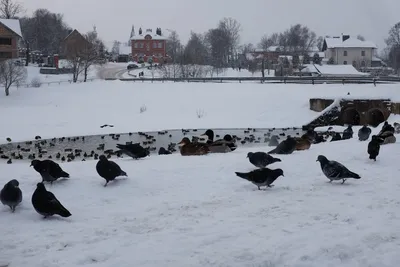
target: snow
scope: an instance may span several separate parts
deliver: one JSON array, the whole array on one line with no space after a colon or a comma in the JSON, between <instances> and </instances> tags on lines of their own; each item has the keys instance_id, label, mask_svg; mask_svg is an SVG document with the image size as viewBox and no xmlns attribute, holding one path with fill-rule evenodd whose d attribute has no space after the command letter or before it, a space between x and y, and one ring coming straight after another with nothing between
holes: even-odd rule
<instances>
[{"instance_id":1,"label":"snow","mask_svg":"<svg viewBox=\"0 0 400 267\"><path fill-rule=\"evenodd\" d=\"M344 41L342 41L342 37L328 37L324 39L327 45L327 48L377 48L377 47L373 42L367 41L362 41L356 38L354 38L350 37L350 38Z\"/></svg>"},{"instance_id":2,"label":"snow","mask_svg":"<svg viewBox=\"0 0 400 267\"><path fill-rule=\"evenodd\" d=\"M0 19L0 23L4 24L7 27L15 33L21 37L22 37L22 34L20 25L20 21L17 19Z\"/></svg>"},{"instance_id":3,"label":"snow","mask_svg":"<svg viewBox=\"0 0 400 267\"><path fill-rule=\"evenodd\" d=\"M336 75L355 76L370 76L370 74L368 73L363 73L358 71L351 65L317 65L313 64L314 66L322 76L331 75Z\"/></svg>"},{"instance_id":4,"label":"snow","mask_svg":"<svg viewBox=\"0 0 400 267\"><path fill-rule=\"evenodd\" d=\"M397 163L400 152L398 144L382 146L377 162L369 161L366 152L367 143L351 140L314 145L308 150L281 157L282 162L274 164L271 168L283 168L285 175L276 181L274 187L264 191L258 191L255 186L235 176L234 171L249 171L254 169L246 159L247 151L268 151L266 146L251 149L243 148L227 154L213 154L206 156L183 157L178 154L167 156L155 156L137 161L129 159L115 160L130 176L103 187L104 181L96 174L94 161L78 162L62 164L63 168L71 174L70 180L57 182L46 187L71 211L72 217L65 219L57 217L45 220L33 210L30 198L40 177L27 163L1 164L4 173L9 173L19 180L24 196L22 204L13 215L5 206L0 206L0 224L4 226L0 243L0 265L43 267L68 266L118 266L122 267L139 266L144 267L167 266L300 266L309 267L332 266L370 266L393 267L400 259L398 249L400 242L399 208L400 196L397 192L400 185L395 175L400 169ZM362 176L361 180L348 180L343 186L339 183L329 184L321 171L316 159L319 154L326 155L328 159L337 160ZM2 183L8 181L11 177L4 177Z\"/></svg>"},{"instance_id":5,"label":"snow","mask_svg":"<svg viewBox=\"0 0 400 267\"><path fill-rule=\"evenodd\" d=\"M97 175L94 161L61 163L62 168L72 177L47 186L73 215L68 218L53 217L45 220L34 211L30 198L41 177L24 161L15 161L10 165L0 162L3 173L0 187L11 179L19 180L24 199L13 215L6 206L0 206L0 224L3 228L0 244L0 266L17 267L21 266L42 267L71 266L121 267L192 266L291 266L302 267L341 266L348 267L369 266L392 267L400 260L399 190L400 184L396 174L400 171L398 160L400 156L399 143L382 146L377 162L370 161L366 152L368 142L360 142L354 139L314 145L307 151L297 151L290 155L276 156L283 160L269 167L283 169L285 176L277 179L273 188L260 191L253 185L235 176L234 171L246 172L255 169L246 158L248 152L271 150L264 144L252 148L240 147L232 153L185 157L175 154L167 156L153 156L137 161L128 158L114 159L130 177L112 182L104 189L104 180ZM31 139L36 135L47 137L115 132L144 131L177 128L295 127L307 122L317 114L309 110L309 97L339 98L350 92L352 97L365 98L369 96L398 100L398 85L315 85L239 83L235 84L193 83L151 83L111 81L98 81L94 83L12 89L10 97L0 96L1 140L10 135L14 141ZM330 184L324 176L316 159L318 155L324 155L329 159L338 161L361 175L362 179ZM197 119L196 109L203 109L205 116ZM115 124L114 128L98 128L104 123ZM148 110L141 114L139 110L145 104ZM398 120L400 116L392 116L389 121Z\"/></svg>"},{"instance_id":6,"label":"snow","mask_svg":"<svg viewBox=\"0 0 400 267\"><path fill-rule=\"evenodd\" d=\"M101 134L142 131L157 131L166 129L203 128L294 127L303 125L315 117L317 113L309 109L309 98L346 98L349 91L352 98L365 98L369 97L390 98L394 101L399 101L397 84L381 84L377 86L357 84L348 85L326 84L316 86L305 84L218 83L129 82L115 81L95 81L88 83L51 85L38 88L12 88L9 98L0 94L0 120L2 124L0 132L0 142L4 142L8 136L14 141L30 140L39 134L42 138L52 138L56 136L72 136L86 134ZM113 128L99 128L105 124L113 124ZM142 106L146 106L147 111L139 113ZM204 114L198 119L198 113Z\"/></svg>"}]
</instances>

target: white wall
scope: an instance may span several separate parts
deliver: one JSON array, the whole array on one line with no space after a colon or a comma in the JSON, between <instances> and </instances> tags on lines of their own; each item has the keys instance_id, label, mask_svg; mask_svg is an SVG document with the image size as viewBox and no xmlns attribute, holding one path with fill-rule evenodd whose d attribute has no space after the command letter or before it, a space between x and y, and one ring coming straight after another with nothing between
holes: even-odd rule
<instances>
[{"instance_id":1,"label":"white wall","mask_svg":"<svg viewBox=\"0 0 400 267\"><path fill-rule=\"evenodd\" d=\"M354 60L355 62L356 60L357 65L361 64L362 60L363 62L364 60L367 67L371 66L372 57L373 57L375 51L374 50L376 49L370 48L333 48L335 49L330 48L325 51L325 57L329 60L332 56L333 60L334 58L335 64L345 64L347 61L347 65L352 65ZM365 51L365 56L362 56L362 51ZM347 52L347 56L343 55L346 50Z\"/></svg>"}]
</instances>

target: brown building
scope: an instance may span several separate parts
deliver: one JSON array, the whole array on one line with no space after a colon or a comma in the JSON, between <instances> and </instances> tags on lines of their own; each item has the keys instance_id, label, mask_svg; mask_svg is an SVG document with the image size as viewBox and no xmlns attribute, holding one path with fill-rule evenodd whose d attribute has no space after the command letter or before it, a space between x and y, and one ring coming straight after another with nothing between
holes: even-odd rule
<instances>
[{"instance_id":1,"label":"brown building","mask_svg":"<svg viewBox=\"0 0 400 267\"><path fill-rule=\"evenodd\" d=\"M81 55L87 48L89 44L89 43L82 34L81 34L75 29L63 40L62 45L62 56L66 58L75 57L77 57Z\"/></svg>"},{"instance_id":2,"label":"brown building","mask_svg":"<svg viewBox=\"0 0 400 267\"><path fill-rule=\"evenodd\" d=\"M161 28L156 29L155 33L153 33L152 29L147 29L144 33L140 27L138 34L137 36L133 28L132 31L131 36L132 60L139 62L147 62L151 61L155 63L162 63L167 60L166 47L166 42L167 38L162 35Z\"/></svg>"},{"instance_id":3,"label":"brown building","mask_svg":"<svg viewBox=\"0 0 400 267\"><path fill-rule=\"evenodd\" d=\"M18 47L18 43L22 36L20 24L19 20L15 19L0 19L0 60L15 58L19 58Z\"/></svg>"}]
</instances>

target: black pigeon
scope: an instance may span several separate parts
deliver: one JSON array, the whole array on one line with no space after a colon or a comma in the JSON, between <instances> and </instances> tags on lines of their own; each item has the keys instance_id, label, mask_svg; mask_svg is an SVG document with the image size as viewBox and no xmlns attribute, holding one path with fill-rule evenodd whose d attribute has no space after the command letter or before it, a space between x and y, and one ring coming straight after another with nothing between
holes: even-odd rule
<instances>
[{"instance_id":1,"label":"black pigeon","mask_svg":"<svg viewBox=\"0 0 400 267\"><path fill-rule=\"evenodd\" d=\"M284 176L283 171L282 169L276 169L272 170L268 168L263 168L261 169L257 169L247 173L234 172L237 176L249 181L258 187L258 190L261 190L261 186L271 187L274 185L270 185L280 176Z\"/></svg>"},{"instance_id":2,"label":"black pigeon","mask_svg":"<svg viewBox=\"0 0 400 267\"><path fill-rule=\"evenodd\" d=\"M353 138L353 130L351 125L349 125L343 132L342 136L342 140L345 140Z\"/></svg>"},{"instance_id":3,"label":"black pigeon","mask_svg":"<svg viewBox=\"0 0 400 267\"><path fill-rule=\"evenodd\" d=\"M331 142L334 141L338 141L342 140L342 138L340 134L340 133L335 132L332 137Z\"/></svg>"},{"instance_id":4,"label":"black pigeon","mask_svg":"<svg viewBox=\"0 0 400 267\"><path fill-rule=\"evenodd\" d=\"M364 125L363 127L359 129L358 134L359 141L364 141L368 140L369 137L372 131L368 126Z\"/></svg>"},{"instance_id":5,"label":"black pigeon","mask_svg":"<svg viewBox=\"0 0 400 267\"><path fill-rule=\"evenodd\" d=\"M51 183L56 180L60 178L69 178L69 174L67 172L63 171L59 164L51 160L45 159L47 160L40 161L42 160L32 160L31 165L29 166L33 166L36 171L40 174L42 178L42 182L46 181Z\"/></svg>"},{"instance_id":6,"label":"black pigeon","mask_svg":"<svg viewBox=\"0 0 400 267\"><path fill-rule=\"evenodd\" d=\"M375 135L373 135L372 138L373 139L369 142L367 151L369 155L369 159L374 159L372 160L376 161L376 157L379 155L380 147L381 142L382 144L382 140L380 140L380 138Z\"/></svg>"},{"instance_id":7,"label":"black pigeon","mask_svg":"<svg viewBox=\"0 0 400 267\"><path fill-rule=\"evenodd\" d=\"M117 151L118 152L120 152L125 154L133 158L133 159L137 159L146 157L150 154L149 150L141 146L140 143L135 143L133 144L127 144L125 145L121 144L117 144L116 147L121 150Z\"/></svg>"},{"instance_id":8,"label":"black pigeon","mask_svg":"<svg viewBox=\"0 0 400 267\"><path fill-rule=\"evenodd\" d=\"M274 149L268 152L268 154L289 154L293 153L296 147L297 141L293 138L289 136L287 136L287 139L283 141Z\"/></svg>"},{"instance_id":9,"label":"black pigeon","mask_svg":"<svg viewBox=\"0 0 400 267\"><path fill-rule=\"evenodd\" d=\"M272 136L271 137L269 141L268 146L278 146L279 144L278 136L274 135Z\"/></svg>"},{"instance_id":10,"label":"black pigeon","mask_svg":"<svg viewBox=\"0 0 400 267\"><path fill-rule=\"evenodd\" d=\"M167 150L163 147L160 147L159 152L158 150L158 155L166 155L173 154L171 152Z\"/></svg>"},{"instance_id":11,"label":"black pigeon","mask_svg":"<svg viewBox=\"0 0 400 267\"><path fill-rule=\"evenodd\" d=\"M32 204L37 213L38 213L46 218L47 217L55 215L59 215L63 217L68 217L72 215L58 200L54 195L54 194L49 191L47 191L43 183L37 183L37 187L32 196Z\"/></svg>"},{"instance_id":12,"label":"black pigeon","mask_svg":"<svg viewBox=\"0 0 400 267\"><path fill-rule=\"evenodd\" d=\"M14 212L16 207L22 202L22 192L19 187L19 183L15 178L4 185L3 189L0 192L0 201L1 201L3 205L9 206L12 212Z\"/></svg>"},{"instance_id":13,"label":"black pigeon","mask_svg":"<svg viewBox=\"0 0 400 267\"><path fill-rule=\"evenodd\" d=\"M325 156L321 155L319 155L316 161L320 161L321 168L324 174L330 181L331 182L334 180L343 180L342 184L349 178L360 179L361 177L357 174L348 170L345 166L340 163L336 161L329 161Z\"/></svg>"},{"instance_id":14,"label":"black pigeon","mask_svg":"<svg viewBox=\"0 0 400 267\"><path fill-rule=\"evenodd\" d=\"M258 152L252 153L254 152L250 152L247 154L247 158L249 158L250 163L259 168L264 168L268 165L277 162L281 162L281 159L272 157L272 156L264 152Z\"/></svg>"},{"instance_id":15,"label":"black pigeon","mask_svg":"<svg viewBox=\"0 0 400 267\"><path fill-rule=\"evenodd\" d=\"M378 135L379 136L386 132L390 132L394 134L395 132L395 130L393 126L386 121L385 121L383 126L382 127L382 128Z\"/></svg>"},{"instance_id":16,"label":"black pigeon","mask_svg":"<svg viewBox=\"0 0 400 267\"><path fill-rule=\"evenodd\" d=\"M111 181L113 181L116 177L123 176L127 176L127 173L122 170L118 164L112 161L110 161L103 155L99 156L99 160L96 165L96 169L99 175L106 180L105 187Z\"/></svg>"}]
</instances>

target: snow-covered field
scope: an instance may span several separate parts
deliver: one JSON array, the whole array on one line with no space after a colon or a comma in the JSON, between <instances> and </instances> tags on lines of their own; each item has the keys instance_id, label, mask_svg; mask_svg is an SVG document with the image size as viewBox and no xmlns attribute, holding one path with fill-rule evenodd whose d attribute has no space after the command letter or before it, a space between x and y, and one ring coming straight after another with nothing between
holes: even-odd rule
<instances>
[{"instance_id":1,"label":"snow-covered field","mask_svg":"<svg viewBox=\"0 0 400 267\"><path fill-rule=\"evenodd\" d=\"M309 150L280 157L283 161L270 167L284 169L285 176L275 181L275 187L260 191L253 185L235 176L234 171L249 171L253 169L246 157L247 149L240 149L232 153L203 156L183 157L178 154L167 156L155 156L137 161L126 159L116 161L130 176L103 187L104 181L96 174L94 161L61 164L63 168L71 174L70 180L58 182L47 186L70 211L72 216L66 219L56 217L45 220L33 210L30 198L40 177L26 162L1 166L3 175L2 184L13 178L18 178L25 197L22 204L13 215L6 207L0 207L0 224L3 230L0 242L0 265L7 264L11 267L27 266L38 267L74 266L123 267L139 266L144 267L169 266L285 266L308 267L335 266L362 267L367 266L394 267L399 260L400 234L399 214L400 200L400 183L396 175L400 170L397 160L400 155L399 144L383 146L377 162L369 161L366 152L367 143L353 140L315 145ZM339 183L330 184L323 175L316 159L319 154L338 160L363 177L359 180L348 180L343 186ZM250 151L267 151L268 147L259 147Z\"/></svg>"},{"instance_id":2,"label":"snow-covered field","mask_svg":"<svg viewBox=\"0 0 400 267\"><path fill-rule=\"evenodd\" d=\"M347 92L351 92L351 97L390 97L394 100L398 100L398 84L376 86L370 85L296 85L245 83L247 84L159 83L140 83L116 81L97 81L86 84L65 84L35 88L26 88L12 89L10 97L0 96L0 120L2 124L0 131L0 142L4 142L8 136L14 141L32 140L37 134L44 138L52 138L56 136L72 136L77 135L145 131L154 131L168 129L197 128L208 128L287 127L302 126L319 114L309 110L309 97L347 97ZM105 124L113 124L113 128L99 128ZM146 107L146 112L140 112L142 107Z\"/></svg>"},{"instance_id":3,"label":"snow-covered field","mask_svg":"<svg viewBox=\"0 0 400 267\"><path fill-rule=\"evenodd\" d=\"M28 66L27 69L28 76L27 77L26 84L31 84L32 80L37 79L44 85L48 86L48 83L55 83L60 82L65 83L72 80L72 74L61 74L57 75L43 74L40 73L40 67L36 66ZM92 66L89 71L88 74L88 79L94 79L98 78L97 76L98 66ZM82 73L78 79L79 81L83 81L84 77Z\"/></svg>"},{"instance_id":4,"label":"snow-covered field","mask_svg":"<svg viewBox=\"0 0 400 267\"><path fill-rule=\"evenodd\" d=\"M253 185L235 176L234 171L246 172L255 169L245 157L249 151L269 151L270 147L239 148L232 153L201 156L183 157L178 154L151 157L136 161L124 158L115 160L130 176L111 183L105 188L95 169L96 161L75 162L60 164L72 177L47 186L73 215L66 219L56 217L45 220L33 210L31 196L40 177L27 162L17 162L10 165L0 163L2 174L0 187L11 179L18 179L25 198L13 215L6 206L0 206L0 223L2 230L0 241L0 266L17 267L95 266L99 267L218 266L363 267L394 267L400 259L400 227L399 220L400 196L399 167L400 148L398 143L382 146L377 162L370 161L366 152L368 143L355 139L314 145L308 151L297 151L291 155L279 156L283 162L272 164L270 168L283 168L285 177L279 177L272 189L260 191ZM398 85L284 85L264 84L138 83L115 81L99 81L94 83L13 89L9 97L0 96L0 141L9 136L15 141L31 139L36 135L47 137L116 132L143 131L177 128L282 127L302 126L318 114L309 110L309 97L346 97L348 91L352 97L388 97L398 101ZM323 175L316 159L319 154L340 162L361 175L362 179L330 184ZM103 124L114 124L114 128L99 128ZM146 112L139 112L142 106L147 106Z\"/></svg>"}]
</instances>

